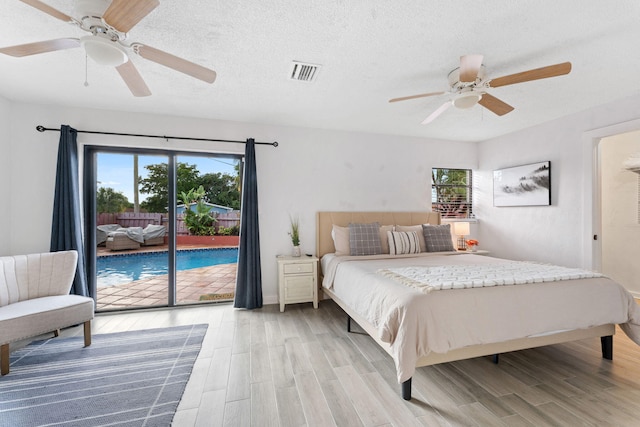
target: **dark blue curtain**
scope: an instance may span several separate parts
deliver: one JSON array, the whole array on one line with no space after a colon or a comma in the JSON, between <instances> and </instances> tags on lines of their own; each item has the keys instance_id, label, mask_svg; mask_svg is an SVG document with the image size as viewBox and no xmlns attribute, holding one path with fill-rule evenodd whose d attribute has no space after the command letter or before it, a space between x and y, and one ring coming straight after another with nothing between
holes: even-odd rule
<instances>
[{"instance_id":1,"label":"dark blue curtain","mask_svg":"<svg viewBox=\"0 0 640 427\"><path fill-rule=\"evenodd\" d=\"M78 260L76 274L70 293L85 296L89 295L87 284L84 249L82 234L78 168L77 131L66 125L61 125L60 138L58 150L57 169L53 213L50 251L76 250L78 254Z\"/></svg>"},{"instance_id":2,"label":"dark blue curtain","mask_svg":"<svg viewBox=\"0 0 640 427\"><path fill-rule=\"evenodd\" d=\"M236 291L233 307L250 309L259 308L263 306L262 297L261 270L258 215L258 195L255 156L255 142L253 138L246 141L244 174L242 193L240 243L237 272Z\"/></svg>"}]
</instances>

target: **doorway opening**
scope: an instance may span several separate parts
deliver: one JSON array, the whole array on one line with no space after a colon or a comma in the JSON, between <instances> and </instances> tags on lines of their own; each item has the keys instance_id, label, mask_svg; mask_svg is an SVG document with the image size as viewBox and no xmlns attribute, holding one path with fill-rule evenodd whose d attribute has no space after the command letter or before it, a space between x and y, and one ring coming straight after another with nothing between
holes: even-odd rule
<instances>
[{"instance_id":1,"label":"doorway opening","mask_svg":"<svg viewBox=\"0 0 640 427\"><path fill-rule=\"evenodd\" d=\"M636 262L637 256L634 244L640 237L640 168L629 168L630 160L637 159L640 165L640 131L633 131L605 137L600 140L598 146L599 205L600 225L601 271L622 285L636 296L640 296L640 289L637 284L637 278L640 273L640 265Z\"/></svg>"}]
</instances>

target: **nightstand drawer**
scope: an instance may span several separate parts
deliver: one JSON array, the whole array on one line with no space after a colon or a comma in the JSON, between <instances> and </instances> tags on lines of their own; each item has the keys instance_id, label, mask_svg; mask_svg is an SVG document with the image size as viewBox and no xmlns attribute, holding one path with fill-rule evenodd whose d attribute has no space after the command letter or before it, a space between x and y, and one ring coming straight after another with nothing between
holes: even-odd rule
<instances>
[{"instance_id":1,"label":"nightstand drawer","mask_svg":"<svg viewBox=\"0 0 640 427\"><path fill-rule=\"evenodd\" d=\"M309 273L313 273L314 267L312 263L293 263L291 264L285 264L283 267L284 274L294 274Z\"/></svg>"}]
</instances>

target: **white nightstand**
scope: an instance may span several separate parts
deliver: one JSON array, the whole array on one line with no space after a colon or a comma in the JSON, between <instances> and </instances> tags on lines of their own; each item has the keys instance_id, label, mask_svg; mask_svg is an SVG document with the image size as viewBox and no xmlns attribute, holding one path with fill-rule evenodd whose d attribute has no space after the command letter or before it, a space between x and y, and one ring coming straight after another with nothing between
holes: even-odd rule
<instances>
[{"instance_id":1,"label":"white nightstand","mask_svg":"<svg viewBox=\"0 0 640 427\"><path fill-rule=\"evenodd\" d=\"M283 312L286 304L308 302L313 302L314 308L318 309L318 288L317 284L318 270L318 258L313 256L305 256L297 257L277 255L279 282L279 297L280 311Z\"/></svg>"},{"instance_id":2,"label":"white nightstand","mask_svg":"<svg viewBox=\"0 0 640 427\"><path fill-rule=\"evenodd\" d=\"M490 251L486 250L481 250L479 249L475 251L470 251L468 250L464 251L460 251L458 252L465 253L479 255L486 255L490 254Z\"/></svg>"}]
</instances>

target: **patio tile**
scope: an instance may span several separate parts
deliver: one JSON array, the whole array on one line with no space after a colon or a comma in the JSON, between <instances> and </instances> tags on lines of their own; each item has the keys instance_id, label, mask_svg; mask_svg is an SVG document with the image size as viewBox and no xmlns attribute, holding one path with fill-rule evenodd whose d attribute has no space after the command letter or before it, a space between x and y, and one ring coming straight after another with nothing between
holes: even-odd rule
<instances>
[{"instance_id":1,"label":"patio tile","mask_svg":"<svg viewBox=\"0 0 640 427\"><path fill-rule=\"evenodd\" d=\"M126 284L98 288L97 310L107 310L149 306L166 305L168 296L167 287L167 275L162 275L136 281ZM176 298L179 303L193 303L200 302L200 296L212 294L224 294L234 292L237 268L237 264L225 264L214 266L176 272Z\"/></svg>"}]
</instances>

